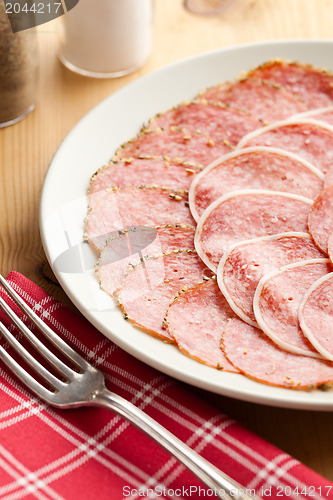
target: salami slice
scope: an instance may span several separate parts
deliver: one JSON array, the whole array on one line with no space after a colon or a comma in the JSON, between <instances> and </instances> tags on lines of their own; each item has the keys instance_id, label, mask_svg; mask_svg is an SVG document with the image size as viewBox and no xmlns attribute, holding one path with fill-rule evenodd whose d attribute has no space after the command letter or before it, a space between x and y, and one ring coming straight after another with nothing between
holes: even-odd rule
<instances>
[{"instance_id":1,"label":"salami slice","mask_svg":"<svg viewBox=\"0 0 333 500\"><path fill-rule=\"evenodd\" d=\"M162 158L153 158L145 159L131 158L117 161L113 161L96 172L91 180L89 192L90 207L106 194L105 190L112 187L122 188L127 187L135 187L150 186L156 183L171 190L188 190L195 175L203 169L191 162L169 161Z\"/></svg>"},{"instance_id":2,"label":"salami slice","mask_svg":"<svg viewBox=\"0 0 333 500\"><path fill-rule=\"evenodd\" d=\"M232 319L227 325L223 334L223 350L230 362L245 375L257 381L272 385L291 389L308 390L319 389L324 390L333 389L333 366L331 362L290 353L279 348L260 330L237 319Z\"/></svg>"},{"instance_id":3,"label":"salami slice","mask_svg":"<svg viewBox=\"0 0 333 500\"><path fill-rule=\"evenodd\" d=\"M200 219L197 228L195 238L195 246L199 255L210 269L216 272L218 264L227 248L240 241L261 236L276 234L291 231L307 232L307 221L308 213L312 203L310 199L287 193L262 190L242 190L232 192L218 199L207 208Z\"/></svg>"},{"instance_id":4,"label":"salami slice","mask_svg":"<svg viewBox=\"0 0 333 500\"><path fill-rule=\"evenodd\" d=\"M154 227L158 225L179 224L186 224L193 225L194 221L191 215L188 207L187 196L181 194L177 194L158 187L146 187L144 188L127 188L111 190L93 206L88 215L86 222L86 238L96 247L101 249L114 231L123 230L136 226L149 226Z\"/></svg>"},{"instance_id":5,"label":"salami slice","mask_svg":"<svg viewBox=\"0 0 333 500\"><path fill-rule=\"evenodd\" d=\"M331 184L322 191L322 192L314 202L309 214L308 223L309 231L314 240L317 245L323 252L327 253L328 249L328 239L333 230L333 185Z\"/></svg>"},{"instance_id":6,"label":"salami slice","mask_svg":"<svg viewBox=\"0 0 333 500\"><path fill-rule=\"evenodd\" d=\"M329 258L333 264L333 232L332 232L329 237L328 240L328 254Z\"/></svg>"},{"instance_id":7,"label":"salami slice","mask_svg":"<svg viewBox=\"0 0 333 500\"><path fill-rule=\"evenodd\" d=\"M249 72L246 77L257 79L260 78L281 85L287 90L300 98L309 109L330 106L333 102L333 90L332 85L333 81L333 77L327 70L320 68L316 68L311 65L302 64L285 60L274 60L268 62Z\"/></svg>"},{"instance_id":8,"label":"salami slice","mask_svg":"<svg viewBox=\"0 0 333 500\"><path fill-rule=\"evenodd\" d=\"M230 83L225 83L209 89L204 92L201 97L213 101L218 101L251 114L255 117L266 122L271 122L283 119L306 110L308 108L299 99L284 89L262 79L246 78L239 81Z\"/></svg>"},{"instance_id":9,"label":"salami slice","mask_svg":"<svg viewBox=\"0 0 333 500\"><path fill-rule=\"evenodd\" d=\"M191 132L198 131L204 132L213 138L223 141L226 141L235 146L244 135L262 126L262 122L247 113L235 109L222 104L222 103L203 100L196 100L191 102L183 103L153 118L149 124L148 130L155 130L159 128L167 130L173 127L177 127L184 128Z\"/></svg>"},{"instance_id":10,"label":"salami slice","mask_svg":"<svg viewBox=\"0 0 333 500\"><path fill-rule=\"evenodd\" d=\"M138 265L141 261L157 254L187 249L194 250L194 235L195 229L191 226L180 225L178 226L165 226L153 228L145 227L133 228L121 233L117 233L110 239L102 250L96 268L97 275L102 289L112 296L125 278L128 270Z\"/></svg>"},{"instance_id":11,"label":"salami slice","mask_svg":"<svg viewBox=\"0 0 333 500\"><path fill-rule=\"evenodd\" d=\"M333 125L333 105L331 106L324 107L322 108L312 109L295 116L295 119L313 119L317 121L323 122L330 125Z\"/></svg>"},{"instance_id":12,"label":"salami slice","mask_svg":"<svg viewBox=\"0 0 333 500\"><path fill-rule=\"evenodd\" d=\"M298 155L309 162L318 169L325 174L332 168L333 160L333 152L332 148L333 140L333 127L326 124L307 119L306 121L294 120L282 121L262 128L244 137L237 146L237 149L252 146L261 146L276 147Z\"/></svg>"},{"instance_id":13,"label":"salami slice","mask_svg":"<svg viewBox=\"0 0 333 500\"><path fill-rule=\"evenodd\" d=\"M185 129L171 128L173 129L151 131L143 130L137 137L123 145L117 150L114 159L131 158L129 157L142 158L156 156L161 156L169 159L194 162L202 166L208 166L213 160L231 151L231 146L225 141L220 141L215 139L204 133L197 131L192 132Z\"/></svg>"},{"instance_id":14,"label":"salami slice","mask_svg":"<svg viewBox=\"0 0 333 500\"><path fill-rule=\"evenodd\" d=\"M175 253L148 259L128 273L126 278L117 293L118 299L126 318L149 333L154 334L171 342L175 342L165 328L165 318L168 308L176 294L203 281L209 272L196 253L182 252Z\"/></svg>"},{"instance_id":15,"label":"salami slice","mask_svg":"<svg viewBox=\"0 0 333 500\"><path fill-rule=\"evenodd\" d=\"M304 260L324 257L315 245L308 233L300 233L290 232L275 235L256 238L236 244L227 250L223 256L218 267L217 275L218 285L233 311L241 318L248 323L257 326L253 308L254 295L260 279L265 275L285 265Z\"/></svg>"},{"instance_id":16,"label":"salami slice","mask_svg":"<svg viewBox=\"0 0 333 500\"><path fill-rule=\"evenodd\" d=\"M332 167L326 174L324 180L324 188L325 188L333 184L333 164L332 162Z\"/></svg>"},{"instance_id":17,"label":"salami slice","mask_svg":"<svg viewBox=\"0 0 333 500\"><path fill-rule=\"evenodd\" d=\"M332 267L328 259L312 259L306 261L290 264L279 269L279 270L264 276L260 281L256 290L253 302L253 307L256 319L259 326L279 347L288 351L313 357L320 357L319 354L305 337L299 325L297 314L298 308L304 294L316 280L331 271Z\"/></svg>"},{"instance_id":18,"label":"salami slice","mask_svg":"<svg viewBox=\"0 0 333 500\"><path fill-rule=\"evenodd\" d=\"M298 194L314 200L320 193L323 187L324 175L316 168L308 162L293 154L275 148L263 147L254 147L241 149L224 156L205 169L196 177L191 185L189 195L190 211L197 222L205 209L218 198L232 191L244 189L264 189Z\"/></svg>"},{"instance_id":19,"label":"salami slice","mask_svg":"<svg viewBox=\"0 0 333 500\"><path fill-rule=\"evenodd\" d=\"M215 278L208 281L195 286L181 294L177 298L171 305L168 310L166 318L167 329L171 336L176 342L179 348L186 354L210 366L226 371L238 372L228 361L220 348L220 344L223 330L230 318L234 317L234 314L218 288Z\"/></svg>"},{"instance_id":20,"label":"salami slice","mask_svg":"<svg viewBox=\"0 0 333 500\"><path fill-rule=\"evenodd\" d=\"M332 361L333 359L333 273L330 273L315 281L303 297L298 312L298 317L301 328L304 334L320 353L326 358Z\"/></svg>"}]
</instances>

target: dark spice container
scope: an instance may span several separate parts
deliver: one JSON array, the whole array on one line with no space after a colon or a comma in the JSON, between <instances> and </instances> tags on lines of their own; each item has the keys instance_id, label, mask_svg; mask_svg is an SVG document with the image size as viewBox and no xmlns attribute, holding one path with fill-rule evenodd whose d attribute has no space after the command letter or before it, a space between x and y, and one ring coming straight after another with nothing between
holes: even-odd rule
<instances>
[{"instance_id":1,"label":"dark spice container","mask_svg":"<svg viewBox=\"0 0 333 500\"><path fill-rule=\"evenodd\" d=\"M39 59L38 55L37 36L35 29L30 29L23 32L13 33L6 11L4 1L0 0L0 127L10 125L22 119L34 109L37 100L38 78L38 63Z\"/></svg>"}]
</instances>

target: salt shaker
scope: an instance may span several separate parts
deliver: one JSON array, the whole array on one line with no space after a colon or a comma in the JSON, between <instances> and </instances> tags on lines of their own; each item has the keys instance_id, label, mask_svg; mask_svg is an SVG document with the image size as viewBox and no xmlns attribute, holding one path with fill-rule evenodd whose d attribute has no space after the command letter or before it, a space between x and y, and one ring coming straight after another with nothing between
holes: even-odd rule
<instances>
[{"instance_id":1,"label":"salt shaker","mask_svg":"<svg viewBox=\"0 0 333 500\"><path fill-rule=\"evenodd\" d=\"M59 19L59 57L62 63L71 70L86 76L105 78L122 76L130 73L144 65L150 55L152 43L153 0L80 0L78 5Z\"/></svg>"},{"instance_id":2,"label":"salt shaker","mask_svg":"<svg viewBox=\"0 0 333 500\"><path fill-rule=\"evenodd\" d=\"M34 28L23 32L13 33L6 11L4 2L0 0L0 127L4 127L13 124L27 116L34 108L37 100L38 82L38 71L39 61L37 39L37 35Z\"/></svg>"}]
</instances>

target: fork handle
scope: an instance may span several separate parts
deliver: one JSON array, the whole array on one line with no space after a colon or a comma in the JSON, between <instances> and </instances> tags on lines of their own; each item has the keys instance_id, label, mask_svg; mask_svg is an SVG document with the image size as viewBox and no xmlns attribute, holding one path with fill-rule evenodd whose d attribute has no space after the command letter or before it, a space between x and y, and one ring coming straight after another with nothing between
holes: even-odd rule
<instances>
[{"instance_id":1,"label":"fork handle","mask_svg":"<svg viewBox=\"0 0 333 500\"><path fill-rule=\"evenodd\" d=\"M240 500L259 499L258 497L249 495L243 487L218 469L194 451L161 425L134 405L120 396L111 392L105 388L93 393L90 400L90 404L108 408L121 416L136 426L152 438L174 456L182 463L208 487L214 491L216 497L226 500Z\"/></svg>"}]
</instances>

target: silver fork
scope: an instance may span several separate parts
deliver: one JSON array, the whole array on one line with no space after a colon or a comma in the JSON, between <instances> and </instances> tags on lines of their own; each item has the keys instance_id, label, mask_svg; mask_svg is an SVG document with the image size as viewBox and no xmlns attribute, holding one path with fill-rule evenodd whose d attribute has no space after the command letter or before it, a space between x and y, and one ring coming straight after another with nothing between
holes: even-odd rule
<instances>
[{"instance_id":1,"label":"silver fork","mask_svg":"<svg viewBox=\"0 0 333 500\"><path fill-rule=\"evenodd\" d=\"M43 344L18 317L0 296L0 307L23 335L34 347L54 368L60 376L59 378L39 362L9 331L0 321L0 331L9 344L35 372L39 373L47 383L50 388L44 386L16 361L4 348L0 345L0 357L6 364L22 381L28 387L42 399L51 405L63 409L84 406L101 406L113 411L133 424L155 440L181 462L209 488L215 492L216 497L224 499L243 500L259 497L249 495L244 488L196 453L166 429L131 403L118 395L106 389L103 373L89 363L68 345L31 310L0 274L0 283L8 294L31 321L61 353L75 365L77 369L72 369Z\"/></svg>"}]
</instances>

